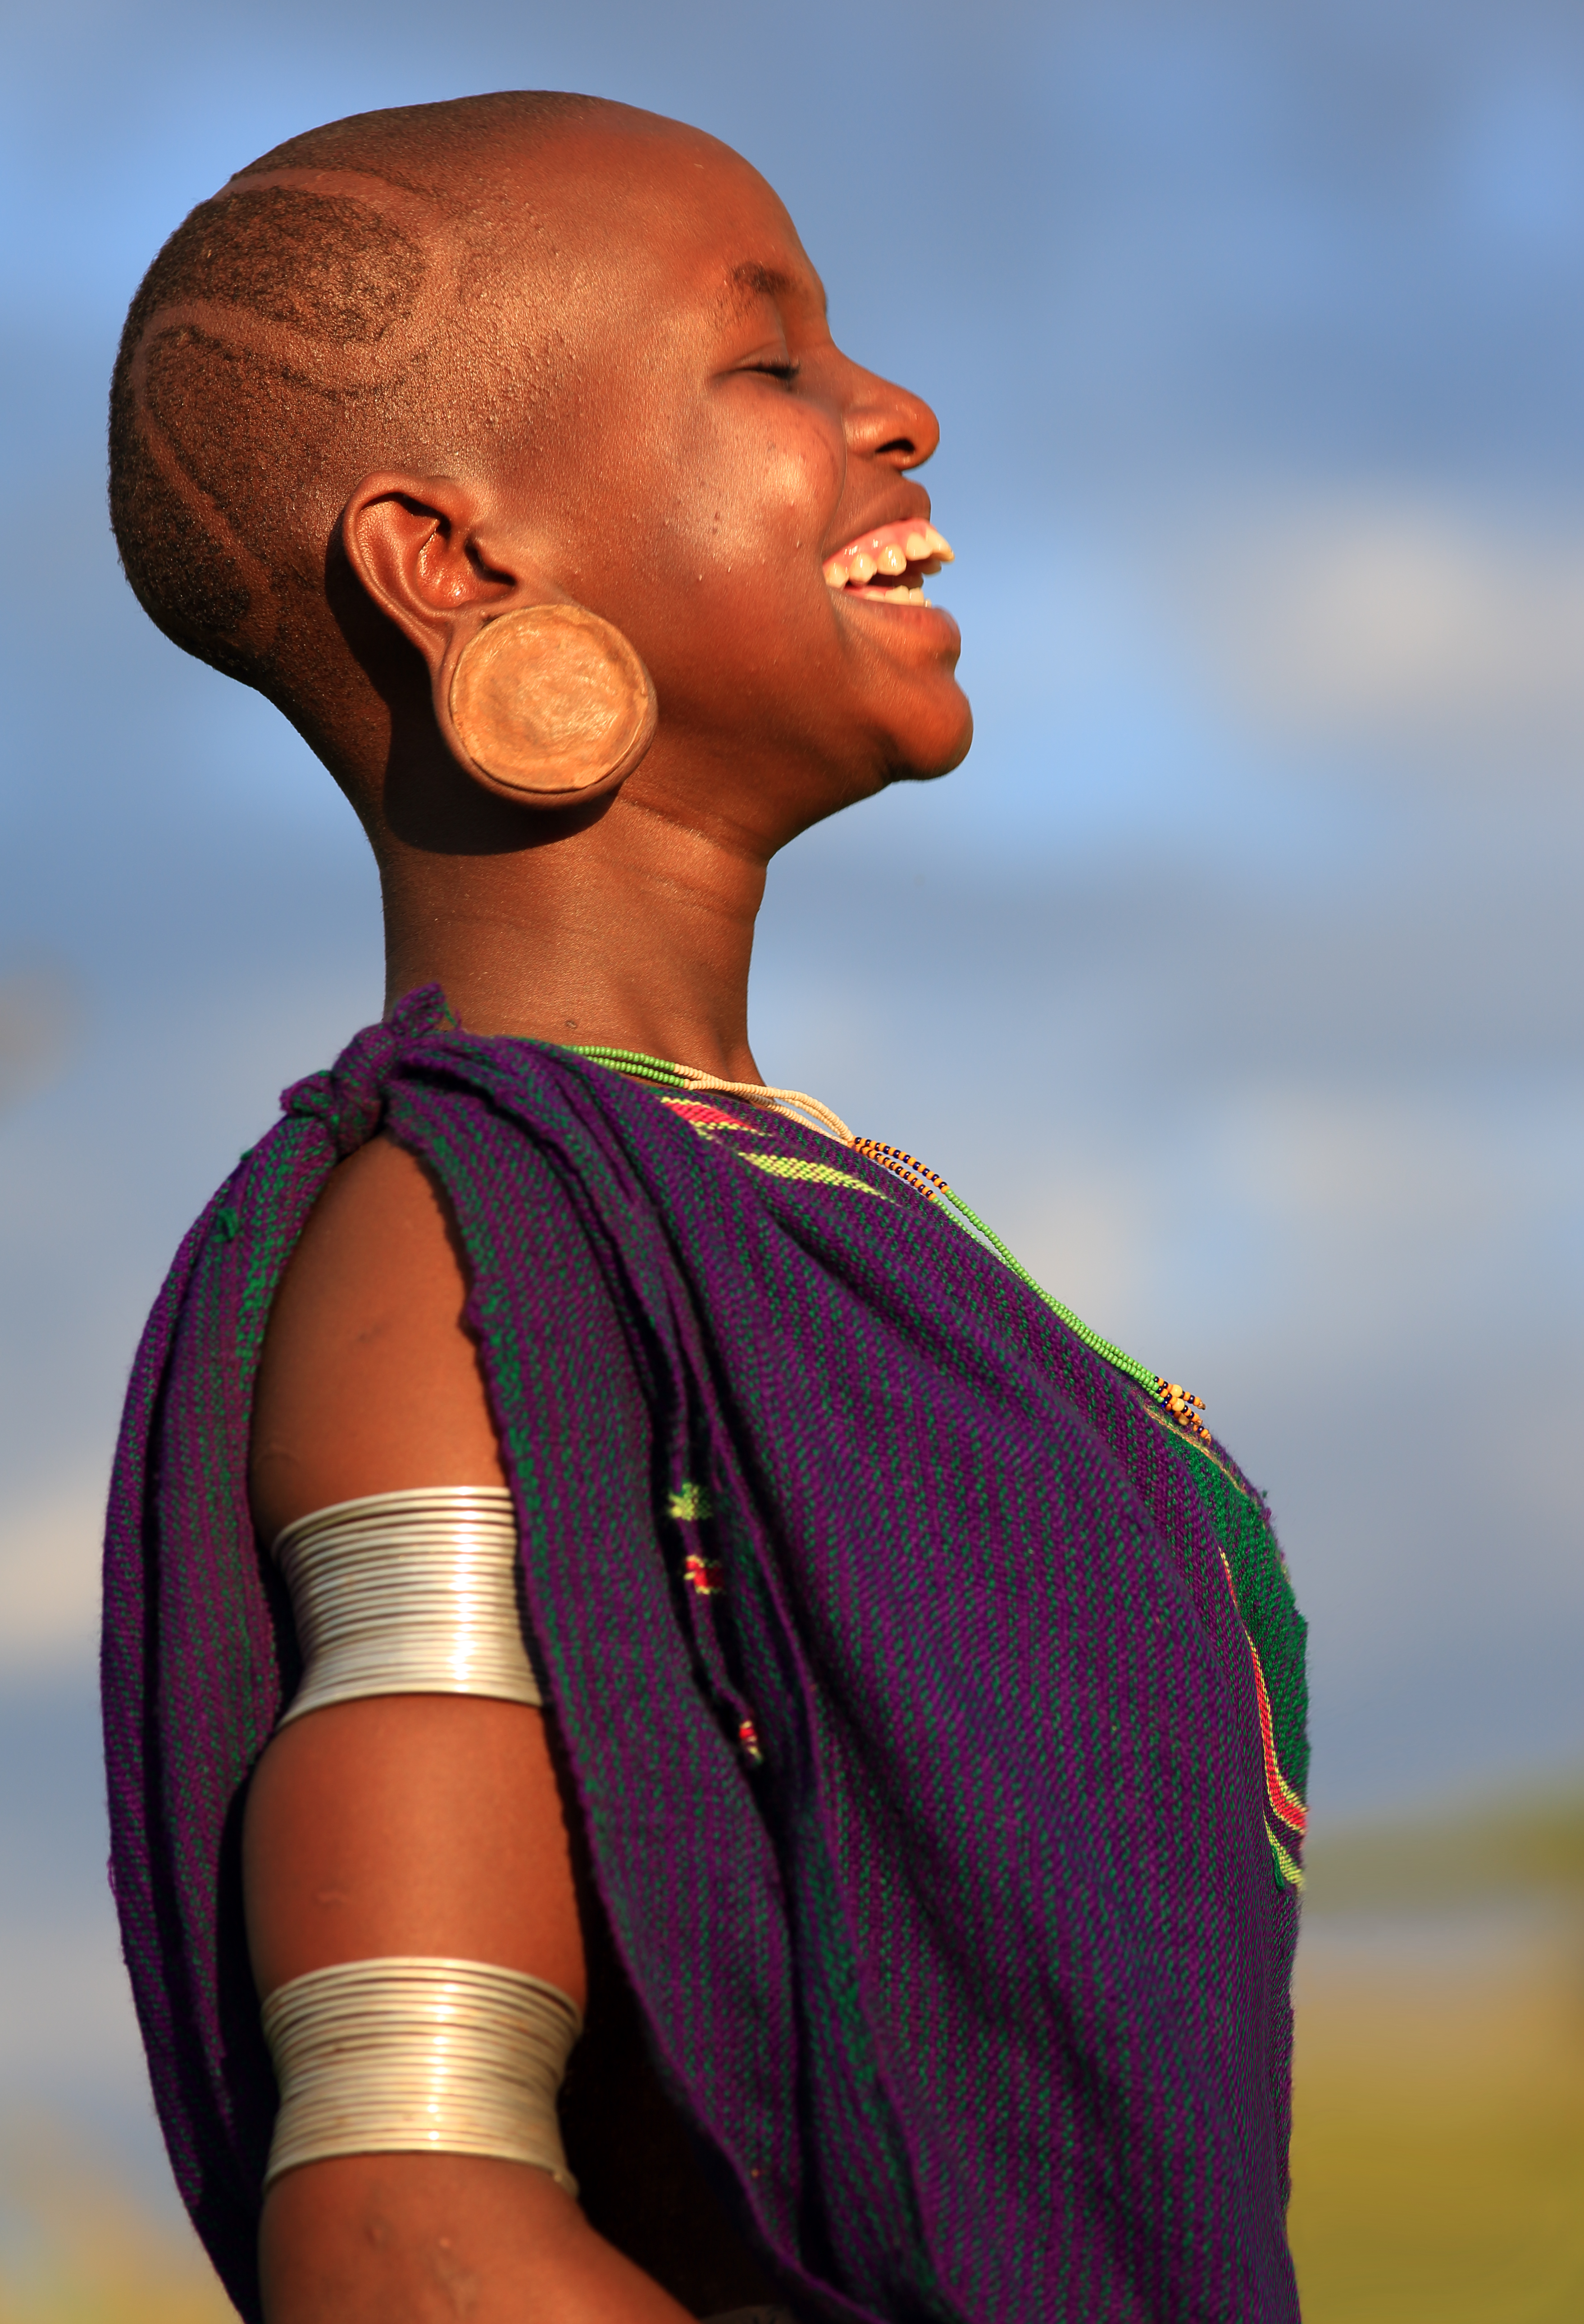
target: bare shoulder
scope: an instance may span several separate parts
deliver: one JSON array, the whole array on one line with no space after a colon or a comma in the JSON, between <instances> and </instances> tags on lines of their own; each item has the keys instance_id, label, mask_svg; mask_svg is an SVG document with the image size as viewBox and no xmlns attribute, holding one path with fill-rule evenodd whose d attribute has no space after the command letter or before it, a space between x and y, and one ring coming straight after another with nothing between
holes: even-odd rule
<instances>
[{"instance_id":1,"label":"bare shoulder","mask_svg":"<svg viewBox=\"0 0 1584 2324\"><path fill-rule=\"evenodd\" d=\"M254 1407L251 1473L255 1516L266 1539L299 1515L358 1495L429 1485L499 1483L502 1472L474 1344L461 1320L468 1286L463 1259L448 1209L431 1178L412 1156L390 1140L377 1138L337 1168L315 1207L277 1293L269 1323Z\"/></svg>"}]
</instances>

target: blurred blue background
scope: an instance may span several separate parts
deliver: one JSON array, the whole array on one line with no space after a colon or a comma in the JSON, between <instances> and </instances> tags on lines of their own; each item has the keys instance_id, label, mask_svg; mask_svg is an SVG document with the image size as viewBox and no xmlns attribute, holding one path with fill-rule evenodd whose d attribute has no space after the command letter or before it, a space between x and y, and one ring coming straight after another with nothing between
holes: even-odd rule
<instances>
[{"instance_id":1,"label":"blurred blue background","mask_svg":"<svg viewBox=\"0 0 1584 2324\"><path fill-rule=\"evenodd\" d=\"M92 1694L97 1519L118 1405L139 1324L184 1227L292 1077L326 1061L381 998L375 883L350 812L274 712L164 643L125 589L104 517L102 405L121 316L160 241L236 167L294 131L348 112L504 86L573 87L682 115L745 151L784 196L829 285L838 338L935 402L945 438L926 480L959 560L938 586L961 619L979 740L947 784L891 796L809 837L773 873L753 1018L760 1065L942 1169L1053 1289L1110 1335L1208 1397L1212 1422L1268 1489L1312 1627L1320 1823L1574 1774L1584 1765L1579 1406L1584 1367L1584 1118L1578 901L1584 852L1584 10L1539 0L1081 0L1038 6L533 4L55 2L3 14L6 703L0 1001L0 2080L11 2103L96 2126L153 2187L160 2175L108 1912Z\"/></svg>"}]
</instances>

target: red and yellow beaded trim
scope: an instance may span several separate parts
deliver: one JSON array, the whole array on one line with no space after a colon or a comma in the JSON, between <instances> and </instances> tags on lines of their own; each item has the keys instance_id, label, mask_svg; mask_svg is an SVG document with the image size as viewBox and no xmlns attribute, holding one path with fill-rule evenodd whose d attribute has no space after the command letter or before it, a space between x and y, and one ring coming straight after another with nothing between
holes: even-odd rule
<instances>
[{"instance_id":1,"label":"red and yellow beaded trim","mask_svg":"<svg viewBox=\"0 0 1584 2324\"><path fill-rule=\"evenodd\" d=\"M1241 1613L1234 1577L1227 1554L1217 1545L1236 1616L1248 1648L1255 1685L1267 1800L1273 1816L1300 1840L1307 1831L1306 1805L1288 1782L1282 1768L1276 1748L1274 1717L1261 1657ZM1293 1859L1267 1824L1267 1831L1283 1877L1295 1886L1302 1886L1302 1876Z\"/></svg>"}]
</instances>

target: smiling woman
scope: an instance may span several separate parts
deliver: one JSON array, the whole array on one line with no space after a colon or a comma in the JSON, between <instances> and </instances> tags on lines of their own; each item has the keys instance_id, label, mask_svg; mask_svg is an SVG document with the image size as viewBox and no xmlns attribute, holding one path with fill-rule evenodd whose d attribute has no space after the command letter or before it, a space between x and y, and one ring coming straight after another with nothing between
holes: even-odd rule
<instances>
[{"instance_id":1,"label":"smiling woman","mask_svg":"<svg viewBox=\"0 0 1584 2324\"><path fill-rule=\"evenodd\" d=\"M177 230L133 305L113 392L112 502L129 580L170 635L277 702L348 792L379 859L387 927L388 1013L305 1083L188 1238L138 1357L111 1502L104 1665L116 1891L163 2126L196 2223L243 2312L289 2324L412 2317L662 2319L770 2301L847 2318L1293 2318L1284 2230L1290 1970L1304 1810L1302 1630L1262 1506L1185 1396L1100 1339L951 1217L942 1181L758 1073L746 1038L748 957L768 860L804 828L890 782L946 773L969 745L955 622L922 590L950 553L915 475L939 436L928 407L836 348L819 282L779 201L736 154L680 124L580 97L506 95L340 121L264 155Z\"/></svg>"}]
</instances>

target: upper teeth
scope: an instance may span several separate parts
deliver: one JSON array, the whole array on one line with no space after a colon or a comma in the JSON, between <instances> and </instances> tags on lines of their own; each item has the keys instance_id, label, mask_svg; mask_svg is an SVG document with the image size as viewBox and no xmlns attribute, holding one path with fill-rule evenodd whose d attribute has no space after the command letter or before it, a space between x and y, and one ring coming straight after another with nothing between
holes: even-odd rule
<instances>
[{"instance_id":1,"label":"upper teeth","mask_svg":"<svg viewBox=\"0 0 1584 2324\"><path fill-rule=\"evenodd\" d=\"M878 575L892 578L903 574L910 564L920 567L924 574L939 571L941 563L954 560L949 544L931 524L904 523L891 524L855 542L825 563L822 569L829 586L839 590L850 586L865 589ZM894 601L924 602L920 588L886 589L884 595Z\"/></svg>"}]
</instances>

